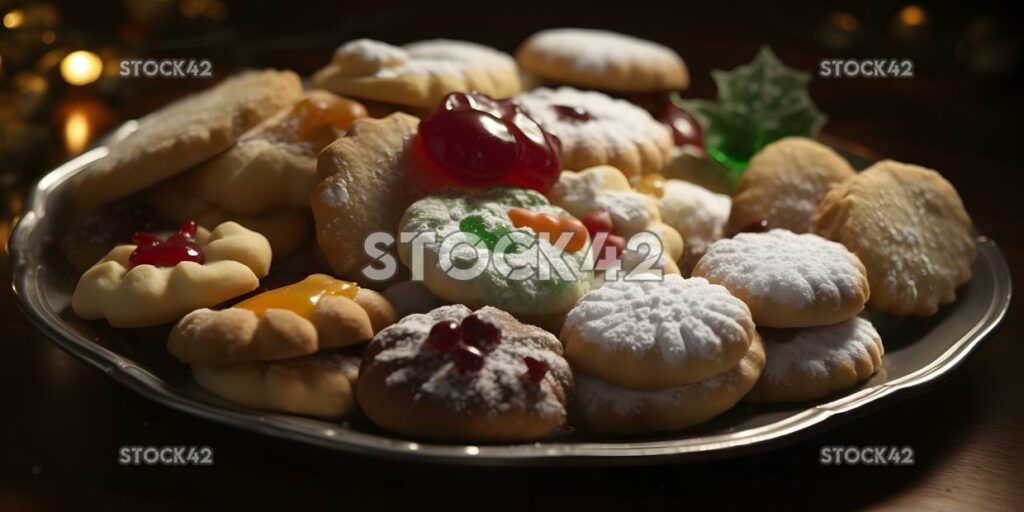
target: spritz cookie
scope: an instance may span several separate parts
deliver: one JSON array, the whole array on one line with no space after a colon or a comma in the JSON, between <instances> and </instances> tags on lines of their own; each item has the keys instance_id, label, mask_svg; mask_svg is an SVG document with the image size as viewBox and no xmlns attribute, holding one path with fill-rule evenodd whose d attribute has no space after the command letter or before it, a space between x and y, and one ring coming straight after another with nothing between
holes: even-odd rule
<instances>
[{"instance_id":1,"label":"spritz cookie","mask_svg":"<svg viewBox=\"0 0 1024 512\"><path fill-rule=\"evenodd\" d=\"M546 29L534 34L521 45L516 54L516 59L526 72L548 81L623 93L646 93L685 89L689 83L689 73L684 61L674 50L660 44L623 34L608 31L576 28Z\"/></svg>"},{"instance_id":2,"label":"spritz cookie","mask_svg":"<svg viewBox=\"0 0 1024 512\"><path fill-rule=\"evenodd\" d=\"M797 329L760 329L768 362L762 376L746 399L755 402L788 402L813 400L849 389L873 375L881 367L884 351L881 338L869 320L858 317L834 325Z\"/></svg>"},{"instance_id":3,"label":"spritz cookie","mask_svg":"<svg viewBox=\"0 0 1024 512\"><path fill-rule=\"evenodd\" d=\"M855 175L855 171L846 160L832 149L811 139L800 137L788 137L767 145L751 159L749 166L740 179L733 200L728 232L733 233L739 232L756 223L764 222L768 229L787 229L796 233L808 232L811 218L817 210L821 201L832 188Z\"/></svg>"},{"instance_id":4,"label":"spritz cookie","mask_svg":"<svg viewBox=\"0 0 1024 512\"><path fill-rule=\"evenodd\" d=\"M653 118L647 111L624 100L612 98L600 92L579 90L567 87L557 89L539 88L522 94L516 99L529 116L536 120L544 129L559 139L562 145L561 158L564 169L579 170L607 163L617 168L631 178L643 174L658 172L667 162L673 145L671 133L667 127Z\"/></svg>"},{"instance_id":5,"label":"spritz cookie","mask_svg":"<svg viewBox=\"0 0 1024 512\"><path fill-rule=\"evenodd\" d=\"M747 304L758 327L805 327L834 324L853 317L862 311L870 293L865 268L857 257L842 245L811 234L795 234L786 230L777 229L764 233L742 233L730 239L719 240L712 245L694 268L693 275L706 278L713 283L721 284Z\"/></svg>"},{"instance_id":6,"label":"spritz cookie","mask_svg":"<svg viewBox=\"0 0 1024 512\"><path fill-rule=\"evenodd\" d=\"M411 315L379 333L365 350L357 393L359 404L372 422L386 429L417 438L468 441L524 441L542 438L561 429L566 421L566 404L573 392L573 374L562 355L562 346L555 336L539 328L521 323L506 312L490 307L473 311L460 304L436 309L427 314Z\"/></svg>"},{"instance_id":7,"label":"spritz cookie","mask_svg":"<svg viewBox=\"0 0 1024 512\"><path fill-rule=\"evenodd\" d=\"M832 190L825 198L811 224L812 231L830 239L841 242L864 262L871 285L871 306L890 313L904 315L930 315L936 313L939 306L954 301L956 288L971 278L971 266L977 254L970 219L955 188L937 172L923 167L887 160L878 163Z\"/></svg>"},{"instance_id":8,"label":"spritz cookie","mask_svg":"<svg viewBox=\"0 0 1024 512\"><path fill-rule=\"evenodd\" d=\"M229 78L215 86L171 104L141 119L137 129L122 141L112 146L108 155L90 165L88 169L75 177L71 189L72 198L80 206L91 207L127 196L174 176L208 159L230 147L245 132L273 114L295 102L303 92L299 77L291 71L266 70L245 73Z\"/></svg>"},{"instance_id":9,"label":"spritz cookie","mask_svg":"<svg viewBox=\"0 0 1024 512\"><path fill-rule=\"evenodd\" d=\"M635 390L621 387L580 372L575 373L577 395L572 407L571 420L583 431L626 435L637 435L678 430L705 422L730 409L754 387L765 366L765 352L759 337L755 334L748 351L736 366L721 374L699 382L655 390Z\"/></svg>"},{"instance_id":10,"label":"spritz cookie","mask_svg":"<svg viewBox=\"0 0 1024 512\"><path fill-rule=\"evenodd\" d=\"M723 288L700 278L685 279L677 275L665 275L662 280L627 280L610 282L584 296L568 315L560 337L565 347L567 358L576 369L622 387L640 390L655 390L699 382L723 373L736 366L747 352L755 335L754 322L746 305Z\"/></svg>"}]
</instances>

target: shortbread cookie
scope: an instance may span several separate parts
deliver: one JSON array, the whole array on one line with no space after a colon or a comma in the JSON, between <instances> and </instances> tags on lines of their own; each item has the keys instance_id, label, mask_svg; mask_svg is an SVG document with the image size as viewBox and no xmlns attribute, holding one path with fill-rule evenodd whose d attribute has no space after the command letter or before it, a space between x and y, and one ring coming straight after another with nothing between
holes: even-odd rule
<instances>
[{"instance_id":1,"label":"shortbread cookie","mask_svg":"<svg viewBox=\"0 0 1024 512\"><path fill-rule=\"evenodd\" d=\"M811 139L800 137L788 137L767 145L753 157L738 183L736 193L733 199L728 233L740 232L747 226L765 221L768 229L787 229L796 233L808 232L811 218L827 193L838 184L854 176L856 172L844 158L830 148Z\"/></svg>"},{"instance_id":2,"label":"shortbread cookie","mask_svg":"<svg viewBox=\"0 0 1024 512\"><path fill-rule=\"evenodd\" d=\"M635 280L611 282L585 295L569 313L560 337L565 347L567 359L579 370L625 388L644 390L662 389L702 381L723 373L736 366L747 352L755 335L754 324L747 306L721 286L711 284L700 278L685 279L676 275L667 275L661 280Z\"/></svg>"},{"instance_id":3,"label":"shortbread cookie","mask_svg":"<svg viewBox=\"0 0 1024 512\"><path fill-rule=\"evenodd\" d=\"M970 219L954 187L937 172L923 167L887 160L876 164L834 189L826 196L811 223L812 231L830 239L841 242L862 260L867 270L872 293L870 305L886 312L903 315L932 315L940 305L954 301L956 288L971 278L971 266L977 254Z\"/></svg>"},{"instance_id":4,"label":"shortbread cookie","mask_svg":"<svg viewBox=\"0 0 1024 512\"><path fill-rule=\"evenodd\" d=\"M883 342L871 322L862 318L856 317L839 324L801 329L767 329L761 330L768 362L761 378L745 400L755 402L792 402L818 399L850 388L872 376L881 366L884 353Z\"/></svg>"},{"instance_id":5,"label":"shortbread cookie","mask_svg":"<svg viewBox=\"0 0 1024 512\"><path fill-rule=\"evenodd\" d=\"M437 296L447 301L477 307L492 305L518 315L547 315L567 312L590 288L594 277L583 263L589 258L587 230L582 223L560 208L550 205L545 197L535 191L509 187L497 187L475 191L452 189L429 196L412 204L407 210L400 224L399 232L419 234L416 240L400 241L398 247L400 260L417 276L415 252L422 253L423 283Z\"/></svg>"},{"instance_id":6,"label":"shortbread cookie","mask_svg":"<svg viewBox=\"0 0 1024 512\"><path fill-rule=\"evenodd\" d=\"M548 81L623 93L647 93L686 89L689 83L688 69L679 55L668 47L649 41L623 34L608 31L574 28L543 30L531 36L521 45L516 54L516 60L525 71Z\"/></svg>"},{"instance_id":7,"label":"shortbread cookie","mask_svg":"<svg viewBox=\"0 0 1024 512\"><path fill-rule=\"evenodd\" d=\"M308 91L299 101L244 134L232 147L196 168L176 178L185 182L181 186L181 190L189 190L209 205L237 214L256 215L286 209L296 210L308 208L309 194L315 178L317 156L322 149L343 135L357 119L368 116L366 110L361 104L324 91Z\"/></svg>"},{"instance_id":8,"label":"shortbread cookie","mask_svg":"<svg viewBox=\"0 0 1024 512\"><path fill-rule=\"evenodd\" d=\"M577 387L577 397L572 408L571 419L580 429L590 432L636 435L674 431L705 422L730 409L754 387L765 366L765 350L756 332L747 352L736 366L721 374L699 382L657 390L634 390L614 385L592 376L577 372L575 376Z\"/></svg>"},{"instance_id":9,"label":"shortbread cookie","mask_svg":"<svg viewBox=\"0 0 1024 512\"><path fill-rule=\"evenodd\" d=\"M427 314L411 315L379 333L365 350L357 393L359 403L369 419L380 427L416 438L463 441L524 441L542 438L561 429L566 421L566 404L573 391L573 376L557 337L539 328L521 323L507 313L487 306L474 312L461 304L436 309Z\"/></svg>"},{"instance_id":10,"label":"shortbread cookie","mask_svg":"<svg viewBox=\"0 0 1024 512\"><path fill-rule=\"evenodd\" d=\"M243 362L281 360L310 354L324 348L339 348L368 342L376 332L398 320L398 316L391 304L381 295L371 290L362 289L353 283L337 280L323 274L314 274L299 282L259 294L223 310L200 309L193 311L180 320L171 331L168 341L168 350L183 363L205 365L222 365Z\"/></svg>"},{"instance_id":11,"label":"shortbread cookie","mask_svg":"<svg viewBox=\"0 0 1024 512\"><path fill-rule=\"evenodd\" d=\"M335 353L319 353L312 355L283 361L243 363L225 366L192 366L192 374L201 387L227 400L249 407L322 418L336 418L348 415L356 409L355 391L359 371L360 357Z\"/></svg>"},{"instance_id":12,"label":"shortbread cookie","mask_svg":"<svg viewBox=\"0 0 1024 512\"><path fill-rule=\"evenodd\" d=\"M529 116L536 120L547 131L559 138L562 145L561 157L564 169L579 170L607 163L617 168L630 178L660 171L667 161L673 144L670 130L644 110L624 100L616 99L595 91L583 91L567 87L557 89L541 88L521 94L517 99Z\"/></svg>"},{"instance_id":13,"label":"shortbread cookie","mask_svg":"<svg viewBox=\"0 0 1024 512\"><path fill-rule=\"evenodd\" d=\"M731 206L731 199L726 195L712 192L700 186L681 180L667 179L662 188L660 211L663 222L675 229L682 236L684 252L678 263L683 275L690 275L693 268L711 244L724 236Z\"/></svg>"},{"instance_id":14,"label":"shortbread cookie","mask_svg":"<svg viewBox=\"0 0 1024 512\"><path fill-rule=\"evenodd\" d=\"M208 233L204 230L197 232L192 224L192 241L186 239L189 259L166 260L174 239L143 245L119 245L104 258L81 276L72 297L71 304L75 314L85 319L106 319L113 327L142 327L169 323L198 308L210 307L253 290L259 286L259 279L268 273L272 255L270 245L263 236L232 222L226 222ZM157 264L143 263L133 265L139 254L150 254L158 260ZM182 229L174 236L182 236Z\"/></svg>"},{"instance_id":15,"label":"shortbread cookie","mask_svg":"<svg viewBox=\"0 0 1024 512\"><path fill-rule=\"evenodd\" d=\"M757 325L765 327L805 327L834 324L852 318L862 311L870 293L865 269L858 257L841 245L812 234L795 234L786 230L777 229L764 233L740 233L733 238L720 240L712 244L693 270L693 275L707 278L710 282L723 285L748 305Z\"/></svg>"},{"instance_id":16,"label":"shortbread cookie","mask_svg":"<svg viewBox=\"0 0 1024 512\"><path fill-rule=\"evenodd\" d=\"M492 48L469 42L439 39L418 42L399 47L368 39L359 39L347 43L338 48L331 63L314 74L312 81L313 85L342 95L392 104L432 109L448 94L454 92L479 92L495 98L505 98L520 93L521 87L515 61L508 55Z\"/></svg>"},{"instance_id":17,"label":"shortbread cookie","mask_svg":"<svg viewBox=\"0 0 1024 512\"><path fill-rule=\"evenodd\" d=\"M298 99L302 91L299 77L290 71L265 70L260 72L249 72L232 77L211 88L174 103L140 120L137 130L110 148L109 154L75 177L71 190L72 197L77 204L88 207L125 197L178 174L210 158L231 146L245 132L260 122Z\"/></svg>"}]
</instances>

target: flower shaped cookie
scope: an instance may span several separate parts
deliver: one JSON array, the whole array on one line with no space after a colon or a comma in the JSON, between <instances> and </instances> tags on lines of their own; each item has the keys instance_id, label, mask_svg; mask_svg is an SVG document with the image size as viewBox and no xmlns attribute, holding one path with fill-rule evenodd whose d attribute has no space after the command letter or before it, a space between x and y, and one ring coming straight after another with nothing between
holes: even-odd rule
<instances>
[{"instance_id":1,"label":"flower shaped cookie","mask_svg":"<svg viewBox=\"0 0 1024 512\"><path fill-rule=\"evenodd\" d=\"M112 326L125 328L151 326L172 322L194 309L212 306L253 290L259 286L259 279L268 273L272 255L270 245L264 237L233 222L224 222L210 232L199 230L192 242L198 249L199 261L160 262L160 266L147 263L133 264L133 253L142 248L131 244L118 246L81 276L71 300L72 310L83 319L107 319ZM150 234L145 238L153 244L161 243Z\"/></svg>"}]
</instances>

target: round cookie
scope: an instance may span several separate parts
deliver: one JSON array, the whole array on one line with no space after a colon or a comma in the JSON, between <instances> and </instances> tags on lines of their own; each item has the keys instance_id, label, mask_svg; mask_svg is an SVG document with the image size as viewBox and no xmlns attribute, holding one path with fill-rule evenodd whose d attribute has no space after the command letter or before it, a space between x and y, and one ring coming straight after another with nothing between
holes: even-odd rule
<instances>
[{"instance_id":1,"label":"round cookie","mask_svg":"<svg viewBox=\"0 0 1024 512\"><path fill-rule=\"evenodd\" d=\"M809 138L797 137L788 137L767 145L752 158L748 167L737 184L737 189L732 201L732 207L727 233L736 233L755 223L766 221L769 229L780 228L799 233L808 232L811 219L825 195L838 184L855 176L856 172L844 158L830 148Z\"/></svg>"},{"instance_id":2,"label":"round cookie","mask_svg":"<svg viewBox=\"0 0 1024 512\"><path fill-rule=\"evenodd\" d=\"M569 365L562 357L561 345L556 337L540 328L520 323L507 313L489 306L474 312L462 305L439 307L429 313L409 316L376 335L364 354L357 394L359 403L369 419L379 426L408 436L438 440L477 441L526 441L542 438L561 429L566 421L565 405L573 390L573 378ZM438 331L454 333L454 338L429 334ZM455 331L440 329L439 323L451 326Z\"/></svg>"},{"instance_id":3,"label":"round cookie","mask_svg":"<svg viewBox=\"0 0 1024 512\"><path fill-rule=\"evenodd\" d=\"M625 435L637 435L678 430L705 422L730 409L753 388L765 366L765 352L759 337L755 334L748 351L736 366L721 374L699 382L657 390L643 391L624 388L582 373L576 373L577 395L572 408L572 422L584 431Z\"/></svg>"},{"instance_id":4,"label":"round cookie","mask_svg":"<svg viewBox=\"0 0 1024 512\"><path fill-rule=\"evenodd\" d=\"M91 207L130 195L180 173L210 158L231 146L245 132L276 112L297 100L302 92L300 78L291 71L267 70L240 74L227 79L215 86L171 104L141 119L136 130L120 142L110 147L109 153L74 178L71 188L72 199L80 206Z\"/></svg>"},{"instance_id":5,"label":"round cookie","mask_svg":"<svg viewBox=\"0 0 1024 512\"><path fill-rule=\"evenodd\" d=\"M192 365L192 373L199 386L227 400L249 407L322 418L338 418L349 414L356 409L355 391L361 357L327 352L282 361L241 363L225 366L210 366Z\"/></svg>"},{"instance_id":6,"label":"round cookie","mask_svg":"<svg viewBox=\"0 0 1024 512\"><path fill-rule=\"evenodd\" d=\"M641 108L624 100L612 98L599 92L577 90L567 86L556 89L540 88L521 94L517 99L523 109L547 131L558 138L562 145L561 160L565 169L579 170L598 165L609 164L619 169L630 178L660 171L668 160L673 144L670 130Z\"/></svg>"},{"instance_id":7,"label":"round cookie","mask_svg":"<svg viewBox=\"0 0 1024 512\"><path fill-rule=\"evenodd\" d=\"M679 264L682 275L688 275L710 245L724 236L732 201L729 196L712 192L698 185L683 180L669 179L663 182L660 211L663 222L676 230L682 237L684 250Z\"/></svg>"},{"instance_id":8,"label":"round cookie","mask_svg":"<svg viewBox=\"0 0 1024 512\"><path fill-rule=\"evenodd\" d=\"M834 324L856 316L862 310L870 295L866 272L860 260L843 246L812 234L795 234L786 230L777 229L764 233L741 233L730 239L719 240L712 245L694 268L693 275L724 286L748 305L757 325L765 327L805 327Z\"/></svg>"},{"instance_id":9,"label":"round cookie","mask_svg":"<svg viewBox=\"0 0 1024 512\"><path fill-rule=\"evenodd\" d=\"M897 315L930 315L937 312L939 305L954 302L956 288L971 278L971 266L977 254L970 219L955 188L937 172L923 167L887 160L875 164L852 179L836 187L825 197L811 222L811 231L840 242L860 258L866 268L872 292L870 306Z\"/></svg>"},{"instance_id":10,"label":"round cookie","mask_svg":"<svg viewBox=\"0 0 1024 512\"><path fill-rule=\"evenodd\" d=\"M561 208L550 205L544 196L532 190L509 187L496 187L482 190L451 189L429 196L410 205L402 219L398 232L417 234L417 240L400 240L398 246L399 257L417 279L417 266L421 266L423 282L431 292L445 301L477 307L492 305L517 315L549 315L567 312L591 287L594 275L585 266L590 257L586 228ZM558 237L564 232L575 240L563 248L558 245ZM543 231L540 224L556 222L558 231ZM519 217L543 216L547 218L524 223ZM576 231L563 230L563 225L575 227ZM423 254L418 263L413 254ZM422 251L414 249L422 243Z\"/></svg>"},{"instance_id":11,"label":"round cookie","mask_svg":"<svg viewBox=\"0 0 1024 512\"><path fill-rule=\"evenodd\" d=\"M714 377L736 366L748 351L755 334L753 320L746 305L721 286L711 284L700 278L685 279L677 275L665 275L662 280L634 280L610 282L584 296L569 313L560 335L567 357L576 369L622 387L639 390L654 390L694 383Z\"/></svg>"},{"instance_id":12,"label":"round cookie","mask_svg":"<svg viewBox=\"0 0 1024 512\"><path fill-rule=\"evenodd\" d=\"M584 87L624 93L647 93L686 89L689 83L689 74L686 65L676 52L666 46L627 35L608 31L576 28L546 29L534 34L521 45L516 54L516 60L525 71L545 80Z\"/></svg>"},{"instance_id":13,"label":"round cookie","mask_svg":"<svg viewBox=\"0 0 1024 512\"><path fill-rule=\"evenodd\" d=\"M745 399L754 402L789 402L813 400L846 390L867 379L881 367L884 351L881 338L869 320L857 317L838 324L800 329L761 329L768 361L761 378Z\"/></svg>"},{"instance_id":14,"label":"round cookie","mask_svg":"<svg viewBox=\"0 0 1024 512\"><path fill-rule=\"evenodd\" d=\"M331 63L312 76L313 85L342 95L385 103L428 109L434 109L447 94L454 92L480 92L494 98L507 98L519 93L522 88L515 62L509 55L489 47L469 42L439 39L418 42L399 47L368 39L358 39L347 43L338 48Z\"/></svg>"}]
</instances>

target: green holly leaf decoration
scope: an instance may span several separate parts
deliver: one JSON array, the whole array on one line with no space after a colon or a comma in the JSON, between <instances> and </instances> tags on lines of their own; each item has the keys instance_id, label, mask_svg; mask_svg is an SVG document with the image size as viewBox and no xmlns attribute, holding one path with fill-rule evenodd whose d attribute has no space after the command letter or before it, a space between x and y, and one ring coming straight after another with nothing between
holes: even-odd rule
<instances>
[{"instance_id":1,"label":"green holly leaf decoration","mask_svg":"<svg viewBox=\"0 0 1024 512\"><path fill-rule=\"evenodd\" d=\"M787 136L815 137L828 118L813 104L807 90L810 74L786 67L768 47L764 45L752 62L729 71L713 70L712 75L718 89L718 98L714 100L683 100L677 96L672 99L682 108L694 114L703 126L706 152L732 171L732 179L736 181L746 168L751 157L767 144Z\"/></svg>"}]
</instances>

